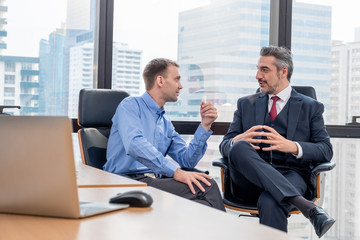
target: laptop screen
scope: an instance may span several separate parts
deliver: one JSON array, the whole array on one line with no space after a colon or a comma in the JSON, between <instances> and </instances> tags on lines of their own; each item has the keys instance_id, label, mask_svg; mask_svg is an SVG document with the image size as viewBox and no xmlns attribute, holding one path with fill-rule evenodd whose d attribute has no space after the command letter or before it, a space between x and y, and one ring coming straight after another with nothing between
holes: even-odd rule
<instances>
[{"instance_id":1,"label":"laptop screen","mask_svg":"<svg viewBox=\"0 0 360 240\"><path fill-rule=\"evenodd\" d=\"M79 217L80 212L77 191L75 168L72 139L72 126L69 117L19 116L0 116L0 144L1 148L0 159L0 212L67 217Z\"/></svg>"}]
</instances>

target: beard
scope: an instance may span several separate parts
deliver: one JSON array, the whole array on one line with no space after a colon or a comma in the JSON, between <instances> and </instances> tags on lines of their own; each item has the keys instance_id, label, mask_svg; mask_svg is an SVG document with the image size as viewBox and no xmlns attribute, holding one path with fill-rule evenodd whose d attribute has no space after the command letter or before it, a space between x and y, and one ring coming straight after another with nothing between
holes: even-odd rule
<instances>
[{"instance_id":1,"label":"beard","mask_svg":"<svg viewBox=\"0 0 360 240\"><path fill-rule=\"evenodd\" d=\"M260 79L259 78L258 83L264 83L265 85L265 87L260 87L260 91L263 93L268 94L274 94L279 88L281 83L280 76L278 73L278 78L274 85L270 86L266 80L262 80ZM267 89L265 88L267 85Z\"/></svg>"},{"instance_id":2,"label":"beard","mask_svg":"<svg viewBox=\"0 0 360 240\"><path fill-rule=\"evenodd\" d=\"M280 86L277 84L273 86L269 86L265 81L267 88L267 89L263 87L262 89L261 87L261 92L267 94L274 94L278 88Z\"/></svg>"}]
</instances>

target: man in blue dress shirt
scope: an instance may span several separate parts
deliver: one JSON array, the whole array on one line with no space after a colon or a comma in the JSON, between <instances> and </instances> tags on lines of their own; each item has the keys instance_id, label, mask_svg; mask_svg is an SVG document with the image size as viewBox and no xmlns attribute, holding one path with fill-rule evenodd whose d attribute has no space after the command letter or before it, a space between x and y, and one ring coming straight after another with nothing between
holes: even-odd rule
<instances>
[{"instance_id":1,"label":"man in blue dress shirt","mask_svg":"<svg viewBox=\"0 0 360 240\"><path fill-rule=\"evenodd\" d=\"M205 153L207 146L206 142L212 133L210 127L217 117L217 109L210 103L202 102L200 107L201 121L189 146L175 130L171 122L165 115L164 105L168 102L176 102L182 87L177 63L168 59L159 58L151 60L144 69L143 76L145 83L146 91L141 97L128 97L120 103L112 120L112 126L107 149L107 161L103 168L109 172L128 176L154 187L221 210L225 211L220 192L216 183L211 177L203 173L184 171L179 167L194 168ZM178 165L166 158L168 154Z\"/></svg>"}]
</instances>

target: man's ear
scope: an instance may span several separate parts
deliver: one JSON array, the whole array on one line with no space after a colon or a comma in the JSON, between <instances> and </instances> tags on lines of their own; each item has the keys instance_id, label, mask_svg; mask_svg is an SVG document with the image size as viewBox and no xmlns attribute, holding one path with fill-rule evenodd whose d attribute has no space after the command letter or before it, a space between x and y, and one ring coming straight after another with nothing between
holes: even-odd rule
<instances>
[{"instance_id":1,"label":"man's ear","mask_svg":"<svg viewBox=\"0 0 360 240\"><path fill-rule=\"evenodd\" d=\"M280 71L282 79L283 78L287 78L288 70L288 68L287 67L283 67Z\"/></svg>"},{"instance_id":2,"label":"man's ear","mask_svg":"<svg viewBox=\"0 0 360 240\"><path fill-rule=\"evenodd\" d=\"M161 88L163 86L164 82L164 78L160 75L158 75L155 80L155 84L159 85L157 86Z\"/></svg>"}]
</instances>

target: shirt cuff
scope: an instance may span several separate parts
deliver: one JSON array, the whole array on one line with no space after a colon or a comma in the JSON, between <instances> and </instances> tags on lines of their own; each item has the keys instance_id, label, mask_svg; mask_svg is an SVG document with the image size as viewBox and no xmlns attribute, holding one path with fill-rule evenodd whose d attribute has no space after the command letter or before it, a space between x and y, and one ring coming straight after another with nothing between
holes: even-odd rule
<instances>
[{"instance_id":1,"label":"shirt cuff","mask_svg":"<svg viewBox=\"0 0 360 240\"><path fill-rule=\"evenodd\" d=\"M295 142L298 148L298 154L297 155L293 154L297 159L301 159L303 156L303 151L301 145L297 142Z\"/></svg>"},{"instance_id":2,"label":"shirt cuff","mask_svg":"<svg viewBox=\"0 0 360 240\"><path fill-rule=\"evenodd\" d=\"M211 135L212 135L213 131L211 129L208 131L204 129L201 125L200 123L199 125L195 133L194 132L194 137L197 141L202 142L206 142Z\"/></svg>"},{"instance_id":3,"label":"shirt cuff","mask_svg":"<svg viewBox=\"0 0 360 240\"><path fill-rule=\"evenodd\" d=\"M166 165L162 171L162 175L164 175L168 177L173 177L173 176L175 172L179 167L174 164L174 163L169 160L168 160L166 164Z\"/></svg>"}]
</instances>

